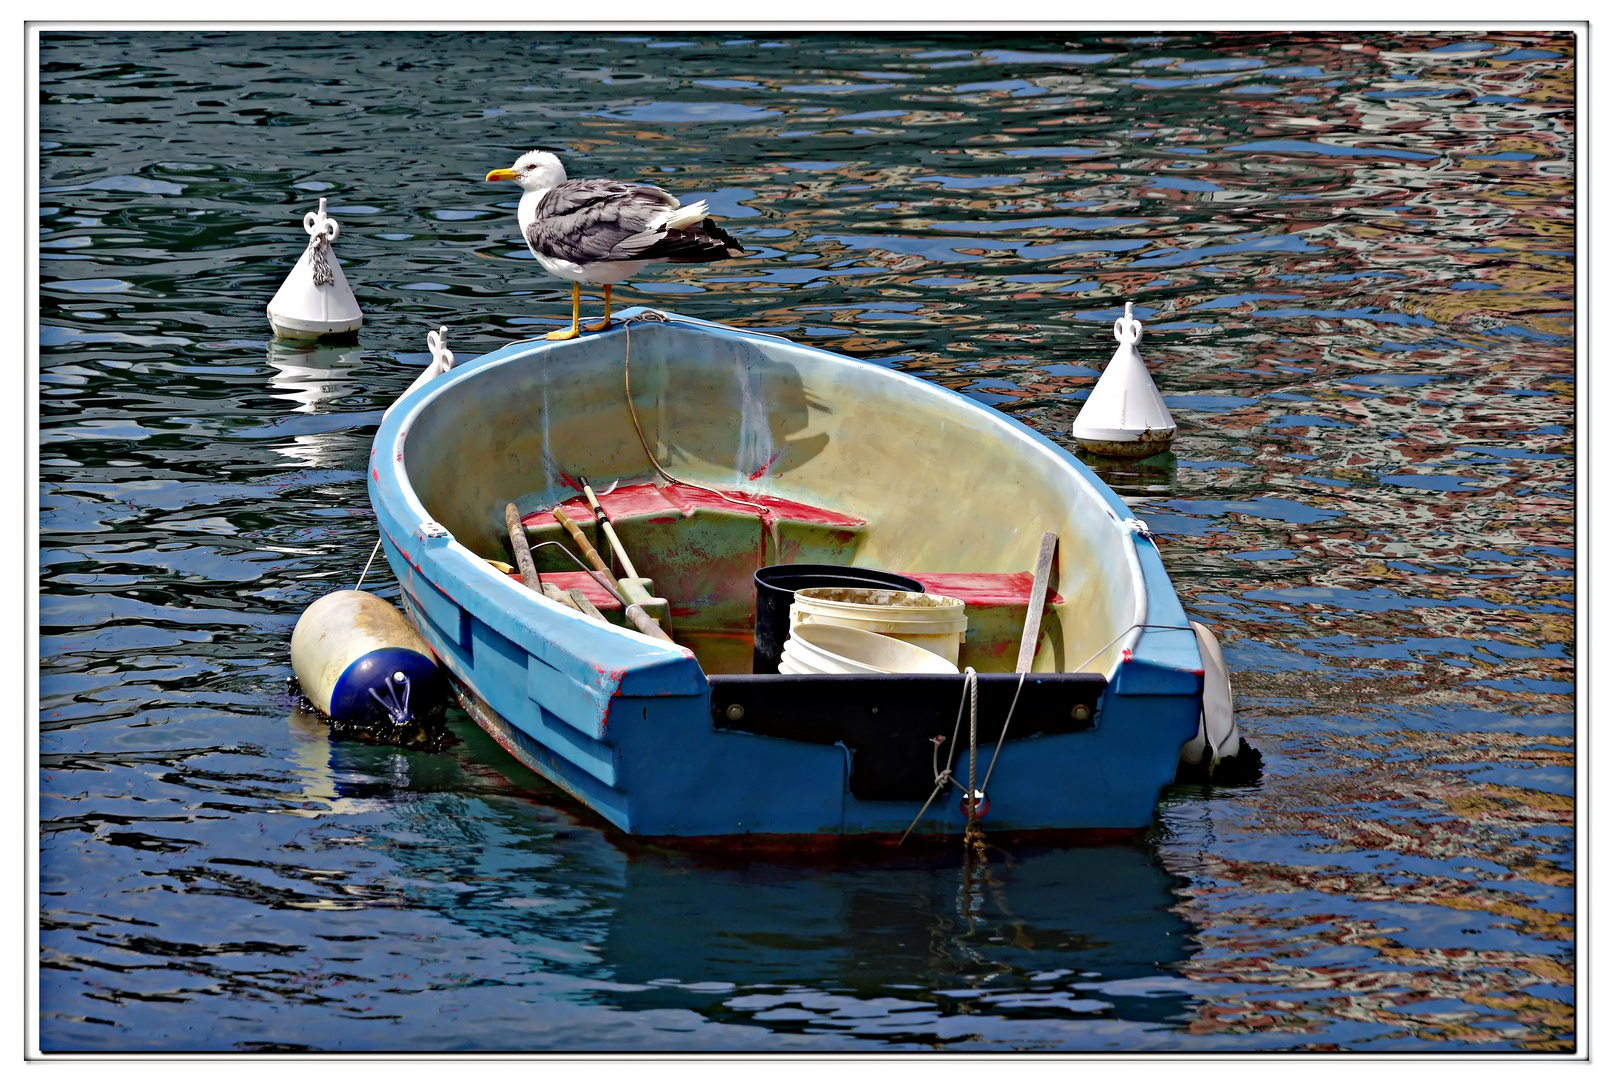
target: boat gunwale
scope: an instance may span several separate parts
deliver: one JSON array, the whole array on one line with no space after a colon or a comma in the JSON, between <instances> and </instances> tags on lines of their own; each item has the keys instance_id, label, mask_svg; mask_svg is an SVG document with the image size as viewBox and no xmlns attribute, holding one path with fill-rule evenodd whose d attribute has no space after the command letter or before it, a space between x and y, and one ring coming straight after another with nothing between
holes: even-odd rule
<instances>
[{"instance_id":1,"label":"boat gunwale","mask_svg":"<svg viewBox=\"0 0 1610 1080\"><path fill-rule=\"evenodd\" d=\"M1141 545L1137 540L1150 535L1133 527L1131 509L1077 457L1036 430L961 393L913 375L841 355L779 336L640 306L621 310L613 327L577 340L590 341L605 334L629 332L626 324L653 315L653 324L676 324L705 333L760 338L776 348L812 354L812 360L850 367L856 374L903 383L914 392L930 395L950 408L961 407L974 416L983 416L997 431L1050 460L1052 466L1072 476L1106 509L1112 523L1098 527L1115 529L1123 551L1134 602L1130 625L1119 637L1072 670L1077 671L1106 652L1111 658L1103 674L1112 681L1125 661L1138 657L1147 638L1159 632L1190 629L1182 608L1178 624L1151 626L1153 588L1161 587L1180 606L1154 544ZM386 495L394 494L419 523L400 537L388 532L401 555L423 573L426 541L421 528L434 520L415 491L406 466L407 439L416 419L466 379L489 376L493 371L569 343L530 338L509 343L489 353L469 359L400 397L376 432L372 450L371 495L378 517ZM432 544L436 562L451 553L455 559L503 580L502 602L518 609L543 611L546 621L558 612L573 613L545 596L521 588L448 533L446 545ZM608 632L623 636L621 644L635 651L647 646L661 655L644 658L652 667L691 653L682 645L648 640L622 627L606 624ZM1201 666L1159 659L1160 666L1189 672ZM1160 650L1165 655L1176 651L1171 642ZM453 575L469 584L476 580L461 573ZM392 512L392 519L402 526L402 514ZM452 567L444 562L440 569L451 573ZM434 574L424 575L440 588Z\"/></svg>"}]
</instances>

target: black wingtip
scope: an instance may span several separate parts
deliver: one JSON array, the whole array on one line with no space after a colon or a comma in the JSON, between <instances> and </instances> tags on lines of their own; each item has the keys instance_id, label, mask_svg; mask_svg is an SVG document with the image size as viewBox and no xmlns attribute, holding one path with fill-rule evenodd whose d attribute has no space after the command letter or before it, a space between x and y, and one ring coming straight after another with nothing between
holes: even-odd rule
<instances>
[{"instance_id":1,"label":"black wingtip","mask_svg":"<svg viewBox=\"0 0 1610 1080\"><path fill-rule=\"evenodd\" d=\"M703 234L723 244L726 248L729 255L734 256L747 253L741 244L727 232L714 223L713 219L705 218L695 227Z\"/></svg>"}]
</instances>

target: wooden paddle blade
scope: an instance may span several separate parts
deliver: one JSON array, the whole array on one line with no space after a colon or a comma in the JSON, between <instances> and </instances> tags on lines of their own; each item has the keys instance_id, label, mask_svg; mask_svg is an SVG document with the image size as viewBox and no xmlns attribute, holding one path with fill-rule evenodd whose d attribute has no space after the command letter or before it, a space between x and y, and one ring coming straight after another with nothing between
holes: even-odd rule
<instances>
[{"instance_id":1,"label":"wooden paddle blade","mask_svg":"<svg viewBox=\"0 0 1610 1080\"><path fill-rule=\"evenodd\" d=\"M1015 672L1023 673L1031 670L1038 642L1051 575L1055 567L1058 543L1058 533L1046 532L1043 536L1030 594L1027 614Z\"/></svg>"}]
</instances>

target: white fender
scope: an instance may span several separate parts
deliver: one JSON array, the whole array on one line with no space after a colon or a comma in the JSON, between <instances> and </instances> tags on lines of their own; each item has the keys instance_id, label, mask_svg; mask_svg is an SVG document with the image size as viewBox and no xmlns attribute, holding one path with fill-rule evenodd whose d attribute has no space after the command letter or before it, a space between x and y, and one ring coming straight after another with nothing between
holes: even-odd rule
<instances>
[{"instance_id":1,"label":"white fender","mask_svg":"<svg viewBox=\"0 0 1610 1080\"><path fill-rule=\"evenodd\" d=\"M1234 716L1232 694L1228 670L1215 635L1203 624L1192 620L1190 624L1195 632L1203 664L1204 683L1202 708L1197 735L1182 748L1180 762L1190 766L1207 765L1211 768L1224 758L1233 757L1242 750L1242 742Z\"/></svg>"}]
</instances>

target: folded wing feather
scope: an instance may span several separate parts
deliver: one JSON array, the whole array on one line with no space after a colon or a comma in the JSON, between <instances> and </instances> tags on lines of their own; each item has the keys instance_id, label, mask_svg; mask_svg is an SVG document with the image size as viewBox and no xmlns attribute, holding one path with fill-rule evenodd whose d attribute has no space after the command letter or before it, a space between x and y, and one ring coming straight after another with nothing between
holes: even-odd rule
<instances>
[{"instance_id":1,"label":"folded wing feather","mask_svg":"<svg viewBox=\"0 0 1610 1080\"><path fill-rule=\"evenodd\" d=\"M727 245L704 230L695 229L707 211L703 202L684 208L674 196L659 187L597 179L565 181L548 192L538 205L535 218L526 231L526 240L534 253L579 264L654 259L701 261L726 257Z\"/></svg>"}]
</instances>

